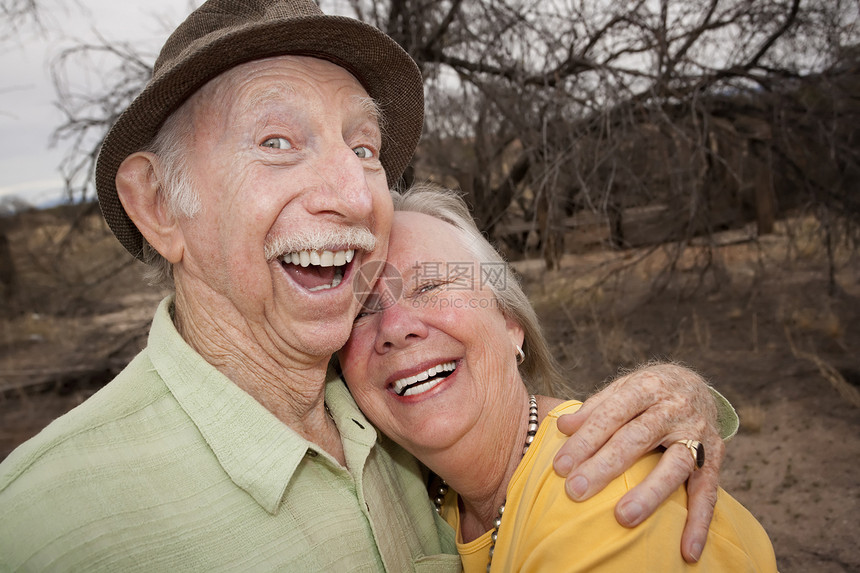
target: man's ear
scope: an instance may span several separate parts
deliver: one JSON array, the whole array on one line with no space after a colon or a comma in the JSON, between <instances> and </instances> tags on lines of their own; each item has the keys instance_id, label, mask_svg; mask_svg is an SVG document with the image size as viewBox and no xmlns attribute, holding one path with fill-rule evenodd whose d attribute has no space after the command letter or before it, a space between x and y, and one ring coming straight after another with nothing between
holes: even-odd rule
<instances>
[{"instance_id":1,"label":"man's ear","mask_svg":"<svg viewBox=\"0 0 860 573\"><path fill-rule=\"evenodd\" d=\"M138 152L129 156L123 161L118 170L115 183L120 201L129 217L149 244L172 264L180 262L183 252L184 238L177 218L168 207L163 193L159 192L161 182L156 168L158 159L154 154L146 152Z\"/></svg>"}]
</instances>

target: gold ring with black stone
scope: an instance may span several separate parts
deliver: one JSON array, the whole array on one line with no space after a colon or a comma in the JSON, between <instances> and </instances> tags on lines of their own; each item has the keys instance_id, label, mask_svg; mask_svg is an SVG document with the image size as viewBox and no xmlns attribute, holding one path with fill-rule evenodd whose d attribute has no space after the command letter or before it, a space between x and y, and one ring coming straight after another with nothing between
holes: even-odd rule
<instances>
[{"instance_id":1,"label":"gold ring with black stone","mask_svg":"<svg viewBox=\"0 0 860 573\"><path fill-rule=\"evenodd\" d=\"M694 463L694 469L700 469L705 464L705 449L703 444L698 441L690 439L680 440L674 442L686 446L691 453Z\"/></svg>"}]
</instances>

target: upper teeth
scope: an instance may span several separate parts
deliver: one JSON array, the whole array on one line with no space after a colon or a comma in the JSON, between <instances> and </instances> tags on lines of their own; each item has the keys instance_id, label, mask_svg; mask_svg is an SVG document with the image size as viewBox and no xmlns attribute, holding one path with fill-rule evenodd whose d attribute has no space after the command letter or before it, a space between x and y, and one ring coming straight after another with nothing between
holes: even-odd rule
<instances>
[{"instance_id":1,"label":"upper teeth","mask_svg":"<svg viewBox=\"0 0 860 573\"><path fill-rule=\"evenodd\" d=\"M455 361L451 361L437 365L417 374L395 381L393 385L394 392L400 395L409 395L419 393L418 388L411 388L407 389L411 385L426 380L435 375L442 372L450 372L455 370ZM429 390L431 388L427 388L421 391ZM404 394L403 390L408 389Z\"/></svg>"},{"instance_id":2,"label":"upper teeth","mask_svg":"<svg viewBox=\"0 0 860 573\"><path fill-rule=\"evenodd\" d=\"M335 251L325 250L321 252L315 251L301 251L284 254L280 259L284 262L307 267L311 264L324 267L337 266L342 266L349 263L353 258L355 253L354 249Z\"/></svg>"}]
</instances>

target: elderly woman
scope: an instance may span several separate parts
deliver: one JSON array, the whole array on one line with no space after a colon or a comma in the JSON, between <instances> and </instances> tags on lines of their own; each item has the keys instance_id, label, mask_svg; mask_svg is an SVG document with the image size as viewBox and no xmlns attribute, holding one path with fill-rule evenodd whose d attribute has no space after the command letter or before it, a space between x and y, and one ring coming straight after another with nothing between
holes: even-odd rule
<instances>
[{"instance_id":1,"label":"elderly woman","mask_svg":"<svg viewBox=\"0 0 860 573\"><path fill-rule=\"evenodd\" d=\"M439 512L455 529L465 571L682 570L688 567L676 547L686 519L686 491L680 487L647 521L632 530L619 526L612 511L617 501L655 466L662 453L649 453L601 492L585 502L574 502L564 493L564 480L552 470L553 456L566 438L555 426L558 416L578 410L581 402L529 395L528 387L545 387L558 378L556 369L532 309L513 275L475 226L464 203L454 193L432 188L418 188L394 200L397 211L392 229L387 273L354 325L351 338L338 357L352 395L371 421L445 480L436 501ZM760 524L738 502L720 490L709 540L697 567L722 571L776 571L771 543ZM569 547L580 547L572 560Z\"/></svg>"}]
</instances>

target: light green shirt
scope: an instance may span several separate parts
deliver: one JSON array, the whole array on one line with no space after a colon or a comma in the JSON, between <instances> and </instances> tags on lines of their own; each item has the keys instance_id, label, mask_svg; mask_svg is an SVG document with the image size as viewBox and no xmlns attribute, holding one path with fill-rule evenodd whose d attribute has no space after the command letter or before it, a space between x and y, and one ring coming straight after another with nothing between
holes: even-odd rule
<instances>
[{"instance_id":1,"label":"light green shirt","mask_svg":"<svg viewBox=\"0 0 860 573\"><path fill-rule=\"evenodd\" d=\"M168 298L159 305L146 347L112 383L13 452L0 466L0 570L51 571L460 571L452 530L433 512L418 465L411 456L378 433L363 416L338 378L328 381L325 397L342 437L347 468L298 435L194 352L181 338L169 317L173 301Z\"/></svg>"}]
</instances>

